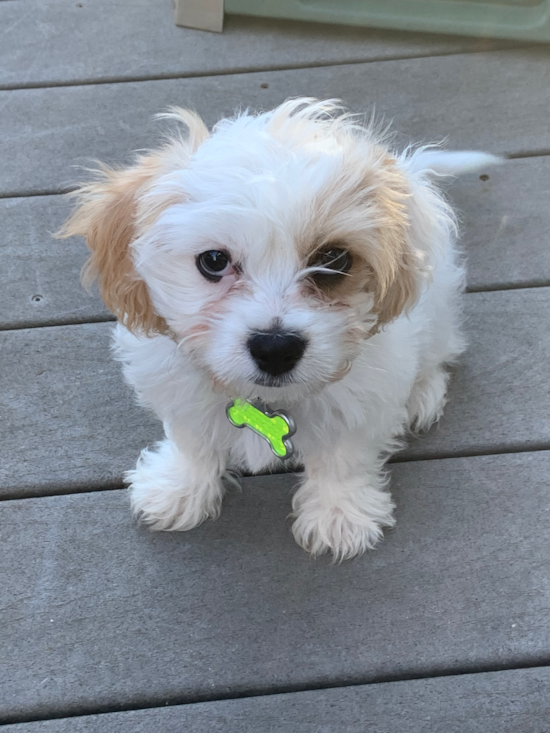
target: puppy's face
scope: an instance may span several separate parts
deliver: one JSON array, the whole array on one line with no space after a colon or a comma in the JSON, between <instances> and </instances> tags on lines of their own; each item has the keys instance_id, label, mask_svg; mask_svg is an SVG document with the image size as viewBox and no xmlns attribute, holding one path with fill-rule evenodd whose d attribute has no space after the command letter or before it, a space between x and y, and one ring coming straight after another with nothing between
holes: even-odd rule
<instances>
[{"instance_id":1,"label":"puppy's face","mask_svg":"<svg viewBox=\"0 0 550 733\"><path fill-rule=\"evenodd\" d=\"M295 399L344 376L358 353L361 342L414 303L428 263L425 252L415 244L415 219L410 182L396 161L367 131L354 127L346 118L326 116L327 105L291 102L265 115L222 121L210 135L199 120L185 112L190 138L174 141L163 150L141 159L133 169L106 173L106 180L83 189L84 201L69 223L67 233L86 233L91 251L92 275L98 274L105 303L133 330L168 332L211 378L215 387L232 396Z\"/></svg>"}]
</instances>

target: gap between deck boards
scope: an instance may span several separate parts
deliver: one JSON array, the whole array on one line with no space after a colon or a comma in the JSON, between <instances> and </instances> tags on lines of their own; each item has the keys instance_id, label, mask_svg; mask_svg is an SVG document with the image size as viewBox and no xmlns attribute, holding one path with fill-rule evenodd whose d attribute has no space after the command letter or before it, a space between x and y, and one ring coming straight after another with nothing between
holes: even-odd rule
<instances>
[{"instance_id":1,"label":"gap between deck boards","mask_svg":"<svg viewBox=\"0 0 550 733\"><path fill-rule=\"evenodd\" d=\"M544 668L550 666L550 658L535 663L526 661L507 665L473 665L462 668L416 674L387 675L373 679L356 679L328 684L314 685L303 684L286 686L282 685L275 686L268 691L244 690L238 692L212 696L200 695L195 698L187 696L146 700L133 703L122 703L117 706L110 705L86 706L76 711L72 710L55 709L43 716L8 716L4 719L0 718L0 726L73 718L88 716L168 707L172 706L225 701L313 691L350 688L368 685L381 685L390 683L432 679L454 676L491 673L529 669Z\"/></svg>"},{"instance_id":2,"label":"gap between deck boards","mask_svg":"<svg viewBox=\"0 0 550 733\"><path fill-rule=\"evenodd\" d=\"M270 72L320 68L326 68L362 64L382 63L389 61L418 60L418 59L470 55L474 53L482 53L486 54L511 50L528 50L540 48L546 48L545 44L520 42L516 43L511 42L504 46L481 51L477 49L457 51L411 54L399 54L383 58L366 59L361 58L349 59L327 63L319 62L306 62L290 64L275 64L265 67L246 68L237 66L205 71L178 72L150 75L138 75L126 77L108 77L75 79L66 81L58 81L0 84L0 91L10 91L110 84L134 83L175 79L186 79L216 77L232 75L243 75L261 72Z\"/></svg>"},{"instance_id":3,"label":"gap between deck boards","mask_svg":"<svg viewBox=\"0 0 550 733\"><path fill-rule=\"evenodd\" d=\"M88 316L82 319L67 318L63 319L52 319L51 321L35 323L31 321L14 324L8 322L5 324L0 324L0 332L4 332L70 326L80 326L86 324L116 322L116 317L112 315L108 314L95 317ZM493 285L478 287L467 287L464 291L464 295L488 292L494 292L518 290L530 290L550 287L550 279L547 280Z\"/></svg>"},{"instance_id":4,"label":"gap between deck boards","mask_svg":"<svg viewBox=\"0 0 550 733\"><path fill-rule=\"evenodd\" d=\"M9 199L32 198L44 196L56 196L69 194L77 190L78 186L68 186L55 189L31 190L0 192L0 199ZM535 150L515 151L502 153L502 157L506 160L516 160L527 159L550 156L550 149L544 148Z\"/></svg>"},{"instance_id":5,"label":"gap between deck boards","mask_svg":"<svg viewBox=\"0 0 550 733\"><path fill-rule=\"evenodd\" d=\"M422 456L417 457L408 455L402 456L398 454L391 456L385 465L440 461L464 458L469 458L518 454L530 454L550 451L550 443L541 443L534 446L525 447L512 445L505 448L490 450L471 450L437 453L428 457ZM52 487L46 495L42 487L34 492L27 489L4 490L0 496L0 504L7 501L23 501L27 499L43 499L56 496L65 496L90 493L98 493L127 490L126 484L121 480L108 484L102 482L97 484L89 483L78 484L58 488ZM297 466L292 470L287 470L282 467L280 471L276 469L266 473L254 474L244 472L238 477L242 479L251 479L271 475L298 474L303 471L303 466Z\"/></svg>"}]
</instances>

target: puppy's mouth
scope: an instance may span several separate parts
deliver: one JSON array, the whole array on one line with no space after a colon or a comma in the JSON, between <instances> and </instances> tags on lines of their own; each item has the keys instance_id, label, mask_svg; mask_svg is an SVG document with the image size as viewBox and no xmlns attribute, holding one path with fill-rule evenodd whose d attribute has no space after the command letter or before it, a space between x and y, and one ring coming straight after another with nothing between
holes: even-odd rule
<instances>
[{"instance_id":1,"label":"puppy's mouth","mask_svg":"<svg viewBox=\"0 0 550 733\"><path fill-rule=\"evenodd\" d=\"M253 383L259 386L279 388L295 384L295 378L290 374L286 373L284 374L275 376L267 374L262 374L254 378Z\"/></svg>"}]
</instances>

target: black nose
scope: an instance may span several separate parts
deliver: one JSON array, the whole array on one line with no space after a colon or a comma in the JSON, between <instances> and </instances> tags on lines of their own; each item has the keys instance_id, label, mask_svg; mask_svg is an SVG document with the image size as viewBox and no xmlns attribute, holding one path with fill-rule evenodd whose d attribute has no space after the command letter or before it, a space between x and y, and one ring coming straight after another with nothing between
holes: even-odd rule
<instances>
[{"instance_id":1,"label":"black nose","mask_svg":"<svg viewBox=\"0 0 550 733\"><path fill-rule=\"evenodd\" d=\"M252 356L259 368L270 375L277 376L290 371L298 363L304 352L307 344L306 340L295 332L291 332L275 329L270 331L254 333L248 340L247 345Z\"/></svg>"}]
</instances>

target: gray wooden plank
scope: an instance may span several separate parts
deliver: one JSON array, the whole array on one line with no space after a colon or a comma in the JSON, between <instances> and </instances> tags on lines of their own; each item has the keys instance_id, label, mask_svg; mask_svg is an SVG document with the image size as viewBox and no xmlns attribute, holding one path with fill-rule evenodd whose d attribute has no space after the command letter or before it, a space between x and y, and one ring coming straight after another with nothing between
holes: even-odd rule
<instances>
[{"instance_id":1,"label":"gray wooden plank","mask_svg":"<svg viewBox=\"0 0 550 733\"><path fill-rule=\"evenodd\" d=\"M550 199L550 156L507 161L503 166L475 174L469 175L458 181L449 190L449 195L460 215L462 248L466 255L468 274L467 284L469 289L478 290L550 284L550 213L547 203Z\"/></svg>"},{"instance_id":2,"label":"gray wooden plank","mask_svg":"<svg viewBox=\"0 0 550 733\"><path fill-rule=\"evenodd\" d=\"M159 124L151 120L154 114L173 104L195 107L210 125L224 115L232 114L236 107L269 108L292 96L341 97L352 110L375 109L388 120L393 119L405 139L428 141L447 137L450 148L483 148L498 153L550 149L550 129L546 123L550 92L550 50L541 48L530 51L508 51L406 60L187 79L21 90L0 92L0 159L4 162L0 171L0 196L61 190L84 175L70 166L88 164L93 157L112 163L128 160L130 150L149 146L159 139Z\"/></svg>"},{"instance_id":3,"label":"gray wooden plank","mask_svg":"<svg viewBox=\"0 0 550 733\"><path fill-rule=\"evenodd\" d=\"M1 626L0 715L3 721L138 706L272 692L418 676L545 664L550 651L550 586L547 572L550 537L548 480L550 453L542 452L409 463L393 466L393 491L398 507L398 523L376 552L337 567L325 559L314 562L294 544L287 522L293 475L245 479L243 491L229 493L220 519L187 533L153 533L133 525L125 491L115 491L2 502L0 506L3 561L0 567Z\"/></svg>"},{"instance_id":4,"label":"gray wooden plank","mask_svg":"<svg viewBox=\"0 0 550 733\"><path fill-rule=\"evenodd\" d=\"M109 318L109 313L97 296L86 293L81 286L79 276L86 257L86 248L84 242L79 240L59 241L52 238L52 232L56 231L71 210L71 203L62 196L46 196L0 200L0 220L2 224L0 236L0 328L18 328L46 323L81 322Z\"/></svg>"},{"instance_id":5,"label":"gray wooden plank","mask_svg":"<svg viewBox=\"0 0 550 733\"><path fill-rule=\"evenodd\" d=\"M346 733L430 733L442 731L451 733L548 733L550 714L550 667L473 674L263 696L248 698L61 719L5 726L2 733L151 733L203 733L333 733L339 731Z\"/></svg>"},{"instance_id":6,"label":"gray wooden plank","mask_svg":"<svg viewBox=\"0 0 550 733\"><path fill-rule=\"evenodd\" d=\"M424 437L413 438L401 458L442 456L456 454L469 454L546 447L550 446L550 419L547 414L550 401L550 383L549 379L550 347L547 324L550 307L550 288L471 293L464 296L465 329L469 346L458 367L454 369L448 396L449 400L442 418Z\"/></svg>"},{"instance_id":7,"label":"gray wooden plank","mask_svg":"<svg viewBox=\"0 0 550 733\"><path fill-rule=\"evenodd\" d=\"M23 496L121 485L122 472L133 467L140 448L160 438L161 427L148 413L134 405L130 391L124 385L117 365L111 361L108 344L112 324L102 323L0 332L0 442L4 448L0 469L0 496ZM421 439L414 438L398 459L435 457L515 450L531 450L550 446L550 419L548 410L550 345L546 326L550 303L550 288L467 294L464 298L470 347L454 373L445 414L439 424Z\"/></svg>"},{"instance_id":8,"label":"gray wooden plank","mask_svg":"<svg viewBox=\"0 0 550 733\"><path fill-rule=\"evenodd\" d=\"M372 30L227 16L223 35L175 27L173 8L168 0L85 0L79 4L71 0L21 0L0 5L0 27L5 29L0 47L0 87L6 88L22 86L75 83L92 80L130 79L235 72L244 70L288 67L465 52L504 46L502 42Z\"/></svg>"},{"instance_id":9,"label":"gray wooden plank","mask_svg":"<svg viewBox=\"0 0 550 733\"><path fill-rule=\"evenodd\" d=\"M124 386L119 367L110 359L109 348L111 323L3 332L0 336L0 413L2 417L0 431L7 441L0 466L0 494L16 490L19 494L42 492L76 490L83 485L93 487L121 486L122 472L133 465L142 447L161 436L162 428L148 413L135 405L131 392Z\"/></svg>"},{"instance_id":10,"label":"gray wooden plank","mask_svg":"<svg viewBox=\"0 0 550 733\"><path fill-rule=\"evenodd\" d=\"M471 175L453 186L449 193L462 216L462 246L468 260L468 287L477 290L550 284L550 211L547 205L550 194L550 157L509 160L504 166L488 171L489 180L480 180L479 174ZM108 317L108 313L97 297L88 296L79 285L79 272L85 258L85 248L80 241L56 242L49 234L59 228L71 205L60 196L9 199L0 199L0 219L3 223L0 241L0 328L9 328L88 321Z\"/></svg>"}]
</instances>

